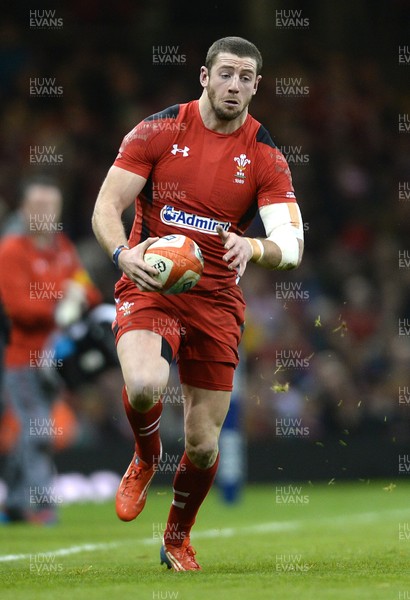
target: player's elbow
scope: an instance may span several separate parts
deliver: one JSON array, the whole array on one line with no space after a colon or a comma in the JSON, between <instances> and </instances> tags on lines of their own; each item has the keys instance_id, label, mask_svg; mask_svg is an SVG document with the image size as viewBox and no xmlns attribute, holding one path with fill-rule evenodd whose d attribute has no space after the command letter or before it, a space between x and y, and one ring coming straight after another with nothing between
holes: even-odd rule
<instances>
[{"instance_id":1,"label":"player's elbow","mask_svg":"<svg viewBox=\"0 0 410 600\"><path fill-rule=\"evenodd\" d=\"M284 262L284 266L280 267L280 268L288 270L293 270L299 267L302 261L303 256L304 246L303 241L299 239L297 239L298 246L297 253L290 257L289 258L288 262L284 261L283 260L283 256L281 262Z\"/></svg>"},{"instance_id":2,"label":"player's elbow","mask_svg":"<svg viewBox=\"0 0 410 600\"><path fill-rule=\"evenodd\" d=\"M303 240L297 239L298 245L298 255L296 261L294 261L290 267L290 269L295 269L299 267L302 261L304 250L304 244Z\"/></svg>"},{"instance_id":3,"label":"player's elbow","mask_svg":"<svg viewBox=\"0 0 410 600\"><path fill-rule=\"evenodd\" d=\"M267 239L275 244L276 248L276 257L279 257L271 268L279 270L291 270L295 269L300 265L303 256L304 244L302 239L296 237L294 228L290 226L284 226L275 229Z\"/></svg>"}]
</instances>

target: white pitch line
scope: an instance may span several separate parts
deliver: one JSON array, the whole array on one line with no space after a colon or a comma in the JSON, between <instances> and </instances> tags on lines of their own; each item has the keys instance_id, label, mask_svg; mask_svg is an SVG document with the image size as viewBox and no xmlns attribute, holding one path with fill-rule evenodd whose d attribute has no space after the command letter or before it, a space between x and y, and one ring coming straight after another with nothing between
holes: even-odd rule
<instances>
[{"instance_id":1,"label":"white pitch line","mask_svg":"<svg viewBox=\"0 0 410 600\"><path fill-rule=\"evenodd\" d=\"M232 537L240 533L268 533L284 531L290 531L299 528L305 521L291 521L287 522L271 522L238 528L233 528L213 529L202 531L192 533L191 538L194 539L217 538L222 537ZM140 542L147 545L156 544L158 540L151 538L146 538L140 541Z\"/></svg>"},{"instance_id":2,"label":"white pitch line","mask_svg":"<svg viewBox=\"0 0 410 600\"><path fill-rule=\"evenodd\" d=\"M28 559L33 556L39 554L44 557L51 556L66 556L83 552L108 549L118 547L125 542L112 542L114 543L94 544L87 544L58 549L54 551L41 552L26 554L14 554L0 556L0 562L5 562Z\"/></svg>"},{"instance_id":3,"label":"white pitch line","mask_svg":"<svg viewBox=\"0 0 410 600\"><path fill-rule=\"evenodd\" d=\"M308 525L344 525L351 523L373 522L387 516L398 516L404 513L410 513L410 508L389 510L377 512L376 511L316 519L294 521L270 522L249 526L235 528L211 529L192 533L192 539L199 539L223 537L232 537L239 534L262 534L296 530ZM0 562L9 562L29 559L34 555L40 555L44 557L51 556L66 556L85 552L106 550L112 548L117 548L121 545L139 543L145 545L158 544L158 539L150 538L95 544L88 544L73 546L66 548L61 548L54 551L41 552L26 554L18 554L0 555Z\"/></svg>"}]
</instances>

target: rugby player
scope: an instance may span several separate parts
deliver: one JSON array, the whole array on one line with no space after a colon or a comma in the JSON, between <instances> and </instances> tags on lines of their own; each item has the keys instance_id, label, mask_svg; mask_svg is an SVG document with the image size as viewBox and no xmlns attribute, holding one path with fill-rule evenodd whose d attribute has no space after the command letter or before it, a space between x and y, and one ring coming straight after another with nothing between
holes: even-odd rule
<instances>
[{"instance_id":1,"label":"rugby player","mask_svg":"<svg viewBox=\"0 0 410 600\"><path fill-rule=\"evenodd\" d=\"M300 264L303 251L303 225L287 162L264 127L247 112L261 79L262 56L254 44L240 37L225 37L214 42L209 49L199 77L202 93L199 99L172 106L143 120L124 137L118 154L103 183L95 205L92 222L96 238L123 273L115 288L117 316L113 326L124 379L123 398L126 413L135 436L135 453L116 494L116 510L119 518L128 521L135 519L144 508L148 489L161 456L160 425L162 406L156 390L166 388L172 360L176 358L184 397L185 449L174 479L174 495L160 552L161 562L177 571L200 570L190 539L190 532L199 509L213 483L218 465L218 438L229 407L234 371L238 361L238 347L244 322L245 303L238 282L250 261L266 269L294 269ZM180 295L161 295L161 286L154 278L156 271L143 260L144 252L158 238L171 233L188 235L200 245L205 261L203 276L193 289ZM245 232L258 210L267 235L262 239L244 237ZM120 217L135 201L135 220L128 240Z\"/></svg>"}]
</instances>

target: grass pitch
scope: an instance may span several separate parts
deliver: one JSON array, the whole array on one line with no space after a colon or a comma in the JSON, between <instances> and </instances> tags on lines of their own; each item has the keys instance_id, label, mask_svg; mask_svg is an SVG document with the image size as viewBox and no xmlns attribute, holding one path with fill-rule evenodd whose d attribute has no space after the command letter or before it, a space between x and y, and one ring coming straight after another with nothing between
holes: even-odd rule
<instances>
[{"instance_id":1,"label":"grass pitch","mask_svg":"<svg viewBox=\"0 0 410 600\"><path fill-rule=\"evenodd\" d=\"M410 598L410 484L401 479L394 482L368 482L321 484L302 484L246 487L240 502L233 506L224 505L215 489L210 493L199 514L192 538L203 571L199 573L174 573L159 565L160 540L171 500L171 490L152 487L144 512L133 523L122 523L116 518L113 502L102 504L80 504L62 507L60 524L50 527L27 525L0 525L0 597L4 600L67 600L114 600L127 598L154 600L194 600L303 599L394 600Z\"/></svg>"}]
</instances>

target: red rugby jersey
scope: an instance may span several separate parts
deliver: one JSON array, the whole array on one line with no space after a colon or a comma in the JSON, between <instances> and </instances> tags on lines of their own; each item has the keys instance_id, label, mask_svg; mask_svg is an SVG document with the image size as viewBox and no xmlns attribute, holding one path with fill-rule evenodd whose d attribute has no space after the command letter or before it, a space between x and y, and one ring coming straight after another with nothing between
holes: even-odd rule
<instances>
[{"instance_id":1,"label":"red rugby jersey","mask_svg":"<svg viewBox=\"0 0 410 600\"><path fill-rule=\"evenodd\" d=\"M131 248L151 236L163 236L169 234L185 234L197 242L204 256L205 267L202 278L190 293L227 287L235 285L236 271L230 271L222 258L225 251L216 230L218 223L226 230L242 235L250 224L259 207L278 202L296 202L290 171L285 158L275 145L266 129L249 114L241 127L231 134L218 133L205 127L199 112L198 99L185 104L174 105L145 119L124 137L114 165L144 177L147 182L135 205L135 218L129 241Z\"/></svg>"}]
</instances>

